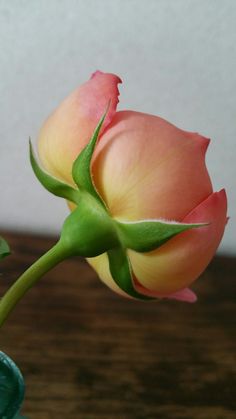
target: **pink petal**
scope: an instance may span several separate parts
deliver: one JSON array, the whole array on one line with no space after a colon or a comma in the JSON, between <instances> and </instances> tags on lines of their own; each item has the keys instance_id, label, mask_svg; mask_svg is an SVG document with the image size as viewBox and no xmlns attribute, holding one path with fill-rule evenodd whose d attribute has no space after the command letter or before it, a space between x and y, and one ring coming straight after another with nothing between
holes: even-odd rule
<instances>
[{"instance_id":1,"label":"pink petal","mask_svg":"<svg viewBox=\"0 0 236 419\"><path fill-rule=\"evenodd\" d=\"M121 81L116 75L107 73L97 72L92 75L91 79L72 92L49 117L40 131L38 147L39 151L39 155L44 167L52 174L72 183L71 172L73 162L80 152L90 139L99 120L105 111L109 101L111 101L107 116L103 126L103 131L108 125L114 116L118 102L118 98L119 92L117 86Z\"/></svg>"},{"instance_id":2,"label":"pink petal","mask_svg":"<svg viewBox=\"0 0 236 419\"><path fill-rule=\"evenodd\" d=\"M178 292L171 294L168 296L166 297L169 299L173 299L181 301L190 302L188 303L193 303L197 301L197 297L195 293L191 290L188 288L186 288L180 291L176 291Z\"/></svg>"},{"instance_id":3,"label":"pink petal","mask_svg":"<svg viewBox=\"0 0 236 419\"><path fill-rule=\"evenodd\" d=\"M134 277L134 285L136 290L142 294L145 295L162 299L164 298L177 300L192 303L196 302L197 298L196 294L191 290L189 288L185 288L181 290L174 293L165 295L166 294L162 294L157 291L150 291L152 290L146 288L138 281L136 277Z\"/></svg>"},{"instance_id":4,"label":"pink petal","mask_svg":"<svg viewBox=\"0 0 236 419\"><path fill-rule=\"evenodd\" d=\"M104 122L103 131L111 121L116 111L116 108L119 101L118 97L119 95L119 91L117 85L122 82L120 78L113 74L108 73L104 73L100 71L96 71L96 72L92 74L90 80L83 84L79 89L79 95L80 109L81 115L85 118L89 118L91 126L92 132L90 132L89 137L90 138L96 125L106 109L109 101L110 101L110 104L106 118Z\"/></svg>"}]
</instances>

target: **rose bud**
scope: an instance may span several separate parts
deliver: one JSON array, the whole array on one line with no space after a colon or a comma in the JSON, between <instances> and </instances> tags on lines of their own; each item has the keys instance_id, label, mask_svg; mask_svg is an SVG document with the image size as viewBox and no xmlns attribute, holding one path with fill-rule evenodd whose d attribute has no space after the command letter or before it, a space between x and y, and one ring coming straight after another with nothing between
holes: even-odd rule
<instances>
[{"instance_id":1,"label":"rose bud","mask_svg":"<svg viewBox=\"0 0 236 419\"><path fill-rule=\"evenodd\" d=\"M39 166L31 153L32 165L36 174L45 187L57 195L65 197L70 203L72 213L65 222L60 239L67 245L68 254L79 254L85 256L103 281L112 289L123 295L138 298L170 298L193 302L197 299L195 294L188 288L204 270L212 258L221 240L225 228L227 204L225 191L213 192L210 178L205 163L205 154L210 140L198 134L184 131L159 117L132 111L116 111L119 93L117 86L121 81L117 76L97 71L89 80L71 94L46 121L40 132L38 146L40 159L47 174ZM108 111L103 114L109 101Z\"/></svg>"}]
</instances>

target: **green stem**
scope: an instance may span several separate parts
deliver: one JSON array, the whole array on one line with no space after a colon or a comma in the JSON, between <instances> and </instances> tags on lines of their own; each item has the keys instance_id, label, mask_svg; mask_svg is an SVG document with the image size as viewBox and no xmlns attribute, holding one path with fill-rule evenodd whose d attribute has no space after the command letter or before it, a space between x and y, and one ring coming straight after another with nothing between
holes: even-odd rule
<instances>
[{"instance_id":1,"label":"green stem","mask_svg":"<svg viewBox=\"0 0 236 419\"><path fill-rule=\"evenodd\" d=\"M10 288L3 297L0 301L0 327L1 327L15 306L24 295L44 274L50 270L59 263L68 257L67 252L60 241L45 254L41 257L22 274Z\"/></svg>"}]
</instances>

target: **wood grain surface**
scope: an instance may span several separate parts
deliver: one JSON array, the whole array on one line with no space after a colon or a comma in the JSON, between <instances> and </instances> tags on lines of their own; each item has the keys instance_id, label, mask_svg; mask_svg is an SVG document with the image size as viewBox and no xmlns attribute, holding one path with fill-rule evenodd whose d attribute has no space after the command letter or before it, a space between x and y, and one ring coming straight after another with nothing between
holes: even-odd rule
<instances>
[{"instance_id":1,"label":"wood grain surface","mask_svg":"<svg viewBox=\"0 0 236 419\"><path fill-rule=\"evenodd\" d=\"M14 359L23 372L27 388L23 412L30 419L193 419L236 419L236 413L236 259L218 256L211 264L207 270L194 286L199 298L198 303L192 304L169 301L143 303L124 299L114 294L102 284L87 263L77 258L66 261L45 276L24 298L1 330L1 349ZM2 295L12 281L36 259L53 245L54 239L28 235L8 233L6 236L14 253L1 264L0 290Z\"/></svg>"}]
</instances>

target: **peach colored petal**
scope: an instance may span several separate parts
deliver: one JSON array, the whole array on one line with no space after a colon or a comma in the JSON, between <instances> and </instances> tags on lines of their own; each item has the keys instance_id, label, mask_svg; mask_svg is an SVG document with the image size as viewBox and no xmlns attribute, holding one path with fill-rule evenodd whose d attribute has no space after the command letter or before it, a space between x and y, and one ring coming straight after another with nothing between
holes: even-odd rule
<instances>
[{"instance_id":1,"label":"peach colored petal","mask_svg":"<svg viewBox=\"0 0 236 419\"><path fill-rule=\"evenodd\" d=\"M102 282L106 284L110 289L124 297L131 298L131 297L121 290L114 281L110 273L107 254L103 254L93 258L88 258L87 260L90 265L96 271ZM139 283L134 278L134 282L136 290L142 294L145 295L162 299L164 298L177 300L192 303L196 302L197 298L194 292L190 289L186 288L175 293L168 295L161 295L159 292L151 291L145 288Z\"/></svg>"},{"instance_id":2,"label":"peach colored petal","mask_svg":"<svg viewBox=\"0 0 236 419\"><path fill-rule=\"evenodd\" d=\"M210 222L209 225L182 233L172 239L158 249L148 253L137 253L130 250L128 251L134 273L140 284L149 290L157 292L164 295L172 294L190 285L204 270L212 258L222 238L226 222L226 218L227 204L225 191L224 190L212 194L185 217L182 221L187 223L202 222Z\"/></svg>"},{"instance_id":3,"label":"peach colored petal","mask_svg":"<svg viewBox=\"0 0 236 419\"><path fill-rule=\"evenodd\" d=\"M205 154L209 140L199 135L183 131L164 120L158 117L131 111L123 111L116 113L109 127L102 136L95 152L92 168L94 178L97 188L106 202L113 216L118 219L130 221L134 220L160 218L179 221L193 208L212 193L212 185L205 164Z\"/></svg>"},{"instance_id":4,"label":"peach colored petal","mask_svg":"<svg viewBox=\"0 0 236 419\"><path fill-rule=\"evenodd\" d=\"M109 267L108 257L106 253L103 254L93 258L87 258L88 263L90 264L97 273L100 279L112 290L121 295L125 297L130 298L127 294L120 289L113 279L110 272Z\"/></svg>"},{"instance_id":5,"label":"peach colored petal","mask_svg":"<svg viewBox=\"0 0 236 419\"><path fill-rule=\"evenodd\" d=\"M106 109L109 99L111 101L108 113L104 122L103 129L110 123L116 110L119 92L117 86L122 81L115 75L97 71L92 75L91 79L78 88L67 98L60 105L48 118L42 128L39 135L38 149L40 158L44 166L48 172L68 182L72 183L71 172L73 162L84 146L88 143L99 120Z\"/></svg>"},{"instance_id":6,"label":"peach colored petal","mask_svg":"<svg viewBox=\"0 0 236 419\"><path fill-rule=\"evenodd\" d=\"M214 254L223 234L225 225L227 221L226 214L227 206L225 190L214 193L204 201L186 216L183 221L188 223L210 221L211 225L182 233L174 238L157 250L143 254L129 251L130 258L135 275L135 287L140 293L159 298L168 298L191 302L196 302L196 296L192 291L185 287L194 281L202 272L210 261ZM89 264L95 269L100 278L108 287L122 295L127 296L115 283L110 273L109 268L107 255L103 254L95 258L88 259Z\"/></svg>"}]
</instances>

